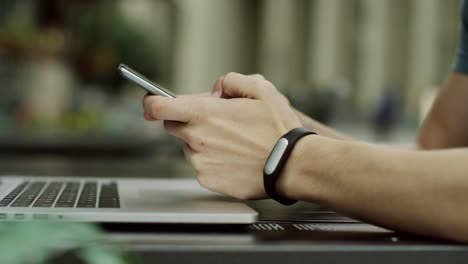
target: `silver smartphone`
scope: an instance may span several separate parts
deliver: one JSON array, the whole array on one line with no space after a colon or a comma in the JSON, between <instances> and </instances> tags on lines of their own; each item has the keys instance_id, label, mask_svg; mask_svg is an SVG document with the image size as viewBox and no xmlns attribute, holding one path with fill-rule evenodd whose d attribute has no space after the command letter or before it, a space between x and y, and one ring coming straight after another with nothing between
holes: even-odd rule
<instances>
[{"instance_id":1,"label":"silver smartphone","mask_svg":"<svg viewBox=\"0 0 468 264\"><path fill-rule=\"evenodd\" d=\"M118 68L118 71L121 76L126 79L136 84L151 94L175 98L176 96L174 93L164 88L160 85L157 84L150 81L140 74L126 65L124 64L120 64Z\"/></svg>"}]
</instances>

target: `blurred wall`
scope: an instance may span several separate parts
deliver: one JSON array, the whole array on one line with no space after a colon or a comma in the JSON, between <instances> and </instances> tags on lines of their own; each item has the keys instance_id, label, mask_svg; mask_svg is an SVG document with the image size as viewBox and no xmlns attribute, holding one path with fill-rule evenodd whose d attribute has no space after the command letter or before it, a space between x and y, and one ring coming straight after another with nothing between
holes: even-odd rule
<instances>
[{"instance_id":1,"label":"blurred wall","mask_svg":"<svg viewBox=\"0 0 468 264\"><path fill-rule=\"evenodd\" d=\"M245 73L260 72L275 83L282 91L297 83L306 83L318 89L338 80L345 80L351 83L350 103L363 112L374 104L386 85L393 84L404 98L406 113L416 116L421 95L428 88L440 85L449 70L456 47L459 22L459 0L309 0L181 0L175 1L177 8L177 34L174 51L173 86L183 92L196 92L209 90L216 77L230 71L237 71Z\"/></svg>"},{"instance_id":2,"label":"blurred wall","mask_svg":"<svg viewBox=\"0 0 468 264\"><path fill-rule=\"evenodd\" d=\"M217 77L229 71L250 72L254 70L255 53L253 49L256 38L256 15L254 5L256 1L242 0L193 0L187 1L181 0L176 2L178 6L176 39L174 47L174 64L173 73L174 87L180 91L198 92L210 90Z\"/></svg>"},{"instance_id":3,"label":"blurred wall","mask_svg":"<svg viewBox=\"0 0 468 264\"><path fill-rule=\"evenodd\" d=\"M450 69L457 42L460 19L459 0L121 0L68 1L48 0L1 0L0 6L0 133L51 131L67 131L72 134L102 131L102 133L141 132L148 126L148 134L154 134L151 127L142 122L140 100L144 92L117 75L116 68L120 62L125 62L151 79L180 93L192 93L209 91L218 76L231 71L246 73L262 73L290 98L294 105L318 119L331 122L335 118L347 121L368 121L375 116L383 96L388 94L397 97L393 113L396 117L394 122L410 120L412 125L431 101L430 91L441 84ZM50 103L43 108L43 102Z\"/></svg>"}]
</instances>

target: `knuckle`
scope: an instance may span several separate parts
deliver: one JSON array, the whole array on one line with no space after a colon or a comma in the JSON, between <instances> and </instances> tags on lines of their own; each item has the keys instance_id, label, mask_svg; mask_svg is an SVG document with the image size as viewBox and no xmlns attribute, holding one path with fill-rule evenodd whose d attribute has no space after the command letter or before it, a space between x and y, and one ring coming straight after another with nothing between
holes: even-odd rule
<instances>
[{"instance_id":1,"label":"knuckle","mask_svg":"<svg viewBox=\"0 0 468 264\"><path fill-rule=\"evenodd\" d=\"M290 102L289 100L285 95L281 94L280 95L280 99L281 101L289 106L290 106Z\"/></svg>"},{"instance_id":2,"label":"knuckle","mask_svg":"<svg viewBox=\"0 0 468 264\"><path fill-rule=\"evenodd\" d=\"M206 143L204 139L200 138L199 137L196 141L195 139L195 147L199 150L204 150L206 145Z\"/></svg>"},{"instance_id":3,"label":"knuckle","mask_svg":"<svg viewBox=\"0 0 468 264\"><path fill-rule=\"evenodd\" d=\"M225 76L225 78L233 78L237 76L237 73L233 72L228 72Z\"/></svg>"},{"instance_id":4,"label":"knuckle","mask_svg":"<svg viewBox=\"0 0 468 264\"><path fill-rule=\"evenodd\" d=\"M197 137L192 136L194 135L190 135L190 141L191 141L189 145L195 150L200 151L204 150L206 145L206 143L204 139Z\"/></svg>"},{"instance_id":5,"label":"knuckle","mask_svg":"<svg viewBox=\"0 0 468 264\"><path fill-rule=\"evenodd\" d=\"M262 95L266 95L269 93L270 93L271 88L268 81L259 79L254 79L252 85L254 89L259 91Z\"/></svg>"},{"instance_id":6,"label":"knuckle","mask_svg":"<svg viewBox=\"0 0 468 264\"><path fill-rule=\"evenodd\" d=\"M252 86L255 90L259 90L259 91L263 92L265 83L265 80L255 79L253 80L252 81Z\"/></svg>"},{"instance_id":7,"label":"knuckle","mask_svg":"<svg viewBox=\"0 0 468 264\"><path fill-rule=\"evenodd\" d=\"M181 131L177 132L181 135L186 144L188 144L193 150L200 151L204 150L206 145L206 141L202 138L197 136L190 132Z\"/></svg>"},{"instance_id":8,"label":"knuckle","mask_svg":"<svg viewBox=\"0 0 468 264\"><path fill-rule=\"evenodd\" d=\"M195 149L194 148L195 137L190 133L185 133L183 140L184 140L186 144L188 144L191 148Z\"/></svg>"},{"instance_id":9,"label":"knuckle","mask_svg":"<svg viewBox=\"0 0 468 264\"><path fill-rule=\"evenodd\" d=\"M239 77L239 73L234 72L230 72L228 73L224 76L223 83L234 81L235 81L235 79Z\"/></svg>"},{"instance_id":10,"label":"knuckle","mask_svg":"<svg viewBox=\"0 0 468 264\"><path fill-rule=\"evenodd\" d=\"M265 82L263 87L262 88L262 92L264 93L265 97L271 97L276 95L277 94L277 90L275 86L270 82L268 81L263 81Z\"/></svg>"},{"instance_id":11,"label":"knuckle","mask_svg":"<svg viewBox=\"0 0 468 264\"><path fill-rule=\"evenodd\" d=\"M251 76L253 77L261 80L265 80L266 78L265 79L264 75L257 73L256 73Z\"/></svg>"},{"instance_id":12,"label":"knuckle","mask_svg":"<svg viewBox=\"0 0 468 264\"><path fill-rule=\"evenodd\" d=\"M274 85L269 81L268 80L264 80L264 84L265 88L266 89L270 91L276 91L276 89Z\"/></svg>"}]
</instances>

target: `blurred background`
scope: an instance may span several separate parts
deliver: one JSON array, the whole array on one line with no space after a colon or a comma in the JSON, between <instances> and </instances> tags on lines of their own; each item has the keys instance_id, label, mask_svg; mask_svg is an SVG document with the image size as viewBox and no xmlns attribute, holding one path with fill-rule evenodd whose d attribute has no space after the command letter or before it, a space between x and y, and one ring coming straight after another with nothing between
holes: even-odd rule
<instances>
[{"instance_id":1,"label":"blurred background","mask_svg":"<svg viewBox=\"0 0 468 264\"><path fill-rule=\"evenodd\" d=\"M143 91L119 77L116 70L119 63L124 62L153 80L178 93L196 93L210 90L217 77L229 71L263 74L288 96L294 106L321 121L363 140L402 143L412 142L436 91L449 71L457 44L459 25L459 0L138 0L0 0L0 156L0 173L51 174L65 174L152 175L164 165L169 174L180 174L180 167L173 160L182 160L180 143L164 134L161 124L144 122L141 107ZM81 162L71 165L63 160L68 155ZM39 154L32 158L20 158L31 154ZM125 162L118 161L125 156Z\"/></svg>"}]
</instances>

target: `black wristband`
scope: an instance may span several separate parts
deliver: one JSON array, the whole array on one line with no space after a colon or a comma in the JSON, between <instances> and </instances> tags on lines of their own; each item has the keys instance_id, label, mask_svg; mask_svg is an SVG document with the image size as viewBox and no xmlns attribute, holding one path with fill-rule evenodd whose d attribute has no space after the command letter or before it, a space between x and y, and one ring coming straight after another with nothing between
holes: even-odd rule
<instances>
[{"instance_id":1,"label":"black wristband","mask_svg":"<svg viewBox=\"0 0 468 264\"><path fill-rule=\"evenodd\" d=\"M264 186L265 190L269 196L271 198L284 205L291 205L297 202L297 201L285 198L280 195L276 192L276 183L280 176L280 174L294 147L297 142L304 136L312 134L317 134L307 129L301 127L299 128L295 128L288 132L279 139L275 145L266 162L263 170Z\"/></svg>"}]
</instances>

